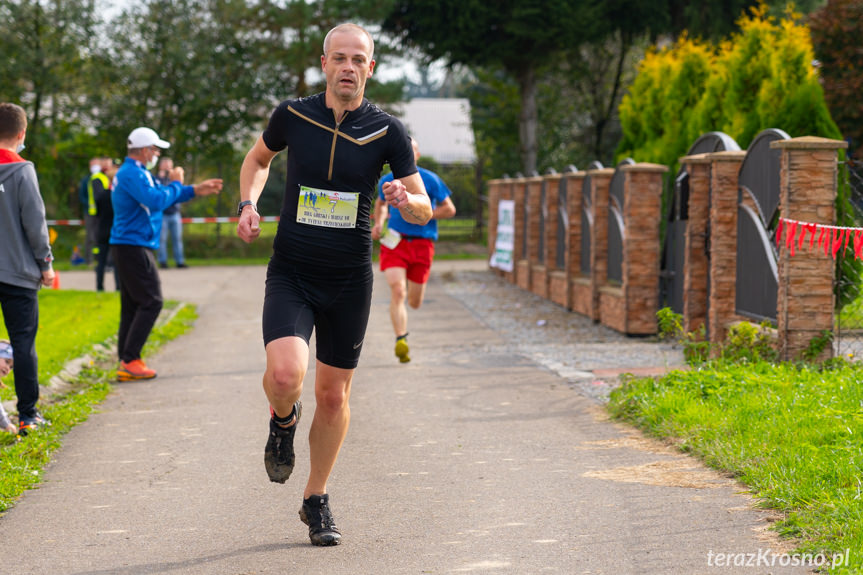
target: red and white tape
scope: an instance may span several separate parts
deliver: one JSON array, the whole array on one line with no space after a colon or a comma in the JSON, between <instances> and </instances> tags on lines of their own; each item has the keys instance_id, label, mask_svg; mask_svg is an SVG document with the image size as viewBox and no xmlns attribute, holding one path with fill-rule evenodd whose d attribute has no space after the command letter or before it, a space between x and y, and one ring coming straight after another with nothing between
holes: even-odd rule
<instances>
[{"instance_id":1,"label":"red and white tape","mask_svg":"<svg viewBox=\"0 0 863 575\"><path fill-rule=\"evenodd\" d=\"M235 223L239 221L239 217L188 217L181 219L182 223L187 224L214 223ZM66 220L47 220L47 226L80 226L84 225L84 221L80 219L68 219ZM279 216L262 216L260 219L261 222L279 222Z\"/></svg>"}]
</instances>

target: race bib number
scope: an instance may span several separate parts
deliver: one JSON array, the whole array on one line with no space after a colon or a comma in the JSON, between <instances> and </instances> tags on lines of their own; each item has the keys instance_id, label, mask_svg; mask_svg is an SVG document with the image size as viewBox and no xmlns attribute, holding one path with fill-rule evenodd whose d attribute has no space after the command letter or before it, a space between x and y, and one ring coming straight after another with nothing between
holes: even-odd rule
<instances>
[{"instance_id":1,"label":"race bib number","mask_svg":"<svg viewBox=\"0 0 863 575\"><path fill-rule=\"evenodd\" d=\"M301 186L298 203L297 214L297 222L321 227L338 228L356 228L359 199L359 194L318 189Z\"/></svg>"},{"instance_id":2,"label":"race bib number","mask_svg":"<svg viewBox=\"0 0 863 575\"><path fill-rule=\"evenodd\" d=\"M387 228L386 232L381 236L380 240L380 244L390 249L395 249L399 242L401 238L401 234L395 230Z\"/></svg>"}]
</instances>

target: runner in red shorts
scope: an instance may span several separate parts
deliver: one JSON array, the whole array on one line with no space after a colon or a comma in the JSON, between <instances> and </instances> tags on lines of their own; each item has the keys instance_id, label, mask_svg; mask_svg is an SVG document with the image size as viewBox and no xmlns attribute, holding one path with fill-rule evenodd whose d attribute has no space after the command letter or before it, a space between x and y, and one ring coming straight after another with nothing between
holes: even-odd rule
<instances>
[{"instance_id":1,"label":"runner in red shorts","mask_svg":"<svg viewBox=\"0 0 863 575\"><path fill-rule=\"evenodd\" d=\"M395 353L401 363L410 362L407 325L408 321L406 304L415 309L421 307L434 255L434 243L438 238L437 220L454 217L456 209L451 199L451 192L441 178L433 172L417 166L433 206L433 217L425 226L405 222L397 208L390 208L384 200L382 185L393 178L391 173L383 176L379 184L379 196L375 203L375 222L372 232L372 238L381 240L380 265L391 291L390 315L396 338ZM418 143L412 139L415 160L420 158ZM383 232L386 221L390 220L387 229Z\"/></svg>"}]
</instances>

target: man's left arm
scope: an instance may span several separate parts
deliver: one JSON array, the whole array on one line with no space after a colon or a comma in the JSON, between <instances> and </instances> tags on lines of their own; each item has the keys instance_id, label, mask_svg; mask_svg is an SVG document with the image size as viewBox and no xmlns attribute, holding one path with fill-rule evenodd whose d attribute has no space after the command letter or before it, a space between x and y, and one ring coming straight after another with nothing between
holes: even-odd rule
<instances>
[{"instance_id":1,"label":"man's left arm","mask_svg":"<svg viewBox=\"0 0 863 575\"><path fill-rule=\"evenodd\" d=\"M446 219L454 217L456 213L456 209L454 204L449 196L447 196L435 206L432 217L437 220Z\"/></svg>"},{"instance_id":2,"label":"man's left arm","mask_svg":"<svg viewBox=\"0 0 863 575\"><path fill-rule=\"evenodd\" d=\"M399 209L403 219L413 224L424 225L432 218L432 207L422 179L418 171L408 176L384 183L382 189L387 203L391 206Z\"/></svg>"}]
</instances>

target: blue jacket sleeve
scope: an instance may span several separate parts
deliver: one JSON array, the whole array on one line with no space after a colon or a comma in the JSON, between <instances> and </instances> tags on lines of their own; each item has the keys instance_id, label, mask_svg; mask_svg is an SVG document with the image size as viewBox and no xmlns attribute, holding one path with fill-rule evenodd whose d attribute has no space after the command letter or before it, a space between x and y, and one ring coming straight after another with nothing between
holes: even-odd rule
<instances>
[{"instance_id":1,"label":"blue jacket sleeve","mask_svg":"<svg viewBox=\"0 0 863 575\"><path fill-rule=\"evenodd\" d=\"M132 174L127 191L140 204L147 207L152 211L163 211L166 207L190 200L194 195L194 186L185 186L176 181L164 186L157 185L150 174L142 169Z\"/></svg>"}]
</instances>

